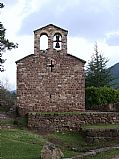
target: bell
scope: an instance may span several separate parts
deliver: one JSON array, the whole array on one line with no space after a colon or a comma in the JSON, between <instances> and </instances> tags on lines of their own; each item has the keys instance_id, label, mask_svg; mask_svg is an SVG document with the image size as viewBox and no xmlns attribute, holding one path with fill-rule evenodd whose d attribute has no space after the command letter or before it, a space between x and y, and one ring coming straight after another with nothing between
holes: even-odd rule
<instances>
[{"instance_id":1,"label":"bell","mask_svg":"<svg viewBox=\"0 0 119 159\"><path fill-rule=\"evenodd\" d=\"M60 48L59 42L56 42L56 44L55 48Z\"/></svg>"}]
</instances>

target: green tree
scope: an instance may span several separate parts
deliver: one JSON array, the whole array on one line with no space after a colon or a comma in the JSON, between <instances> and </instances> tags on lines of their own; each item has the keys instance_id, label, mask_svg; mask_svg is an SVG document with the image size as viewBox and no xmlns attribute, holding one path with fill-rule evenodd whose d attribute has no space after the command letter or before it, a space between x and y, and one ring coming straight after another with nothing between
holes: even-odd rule
<instances>
[{"instance_id":1,"label":"green tree","mask_svg":"<svg viewBox=\"0 0 119 159\"><path fill-rule=\"evenodd\" d=\"M13 48L17 48L18 46L18 44L13 44L15 43L11 42L7 39L5 37L6 30L3 25L1 21L0 23L0 72L4 71L3 63L5 62L5 59L2 58L3 53L7 50L11 50ZM0 3L0 9L4 7L3 3Z\"/></svg>"},{"instance_id":2,"label":"green tree","mask_svg":"<svg viewBox=\"0 0 119 159\"><path fill-rule=\"evenodd\" d=\"M88 64L86 71L86 87L88 87L92 86L97 87L110 86L110 82L112 81L111 73L110 73L109 69L106 68L106 65L108 61L109 60L102 56L100 53L99 53L97 44L95 44L95 46L94 51L95 51L92 57L91 56L91 60Z\"/></svg>"}]
</instances>

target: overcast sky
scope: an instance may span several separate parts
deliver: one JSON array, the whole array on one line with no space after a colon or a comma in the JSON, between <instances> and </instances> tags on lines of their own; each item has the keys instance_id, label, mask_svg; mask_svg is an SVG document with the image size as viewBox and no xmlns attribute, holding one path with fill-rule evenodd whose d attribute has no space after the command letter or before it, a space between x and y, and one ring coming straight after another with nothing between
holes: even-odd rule
<instances>
[{"instance_id":1,"label":"overcast sky","mask_svg":"<svg viewBox=\"0 0 119 159\"><path fill-rule=\"evenodd\" d=\"M108 67L113 65L119 61L119 0L58 0L60 1L54 0L3 0L2 2L6 5L0 12L0 20L4 25L7 30L6 35L10 40L19 44L19 48L11 51L12 52L6 52L4 57L8 59L5 64L6 71L0 75L0 80L4 81L7 80L9 81L9 89L16 89L16 68L15 61L29 54L33 53L33 48L34 42L33 31L39 28L51 23L67 30L68 30L68 53L72 54L87 61L89 61L94 51L94 45L96 41L100 52L105 57L109 58Z\"/></svg>"}]
</instances>

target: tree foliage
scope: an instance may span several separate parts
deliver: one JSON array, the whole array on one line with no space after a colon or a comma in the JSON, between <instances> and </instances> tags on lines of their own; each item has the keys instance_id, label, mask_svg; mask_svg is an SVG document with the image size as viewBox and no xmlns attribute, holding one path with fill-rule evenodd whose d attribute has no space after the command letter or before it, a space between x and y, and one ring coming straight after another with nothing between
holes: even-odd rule
<instances>
[{"instance_id":1,"label":"tree foliage","mask_svg":"<svg viewBox=\"0 0 119 159\"><path fill-rule=\"evenodd\" d=\"M108 86L110 85L110 81L112 80L110 71L106 68L106 65L108 61L109 60L102 56L100 53L99 53L97 44L96 43L94 50L95 51L92 57L91 56L91 60L88 64L86 71L86 87L94 86L95 87L99 87Z\"/></svg>"},{"instance_id":2,"label":"tree foliage","mask_svg":"<svg viewBox=\"0 0 119 159\"><path fill-rule=\"evenodd\" d=\"M14 44L14 43L9 41L9 40L5 38L6 30L3 25L1 21L0 23L0 72L4 71L3 64L5 61L6 60L2 58L3 53L7 50L11 50L13 48L17 48L18 46L18 44ZM0 9L4 7L3 3L0 3Z\"/></svg>"},{"instance_id":3,"label":"tree foliage","mask_svg":"<svg viewBox=\"0 0 119 159\"><path fill-rule=\"evenodd\" d=\"M101 88L93 87L87 87L86 90L86 109L94 109L99 106L99 107L103 107L101 106L112 103L118 103L119 101L119 90L116 90L110 87L99 87Z\"/></svg>"}]
</instances>

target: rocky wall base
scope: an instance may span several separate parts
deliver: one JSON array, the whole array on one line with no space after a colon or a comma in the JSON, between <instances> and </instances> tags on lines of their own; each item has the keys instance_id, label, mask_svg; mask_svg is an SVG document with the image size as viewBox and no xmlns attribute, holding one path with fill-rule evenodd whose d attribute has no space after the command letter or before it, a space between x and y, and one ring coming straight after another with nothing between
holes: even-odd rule
<instances>
[{"instance_id":1,"label":"rocky wall base","mask_svg":"<svg viewBox=\"0 0 119 159\"><path fill-rule=\"evenodd\" d=\"M79 113L75 112L69 113L37 113L33 112L28 114L28 127L33 129L37 129L38 131L42 131L46 132L46 131L50 132L57 131L78 131L80 130L82 126L89 124L96 124L100 123L105 124L114 124L119 123L119 113L113 112L91 112Z\"/></svg>"},{"instance_id":2,"label":"rocky wall base","mask_svg":"<svg viewBox=\"0 0 119 159\"><path fill-rule=\"evenodd\" d=\"M84 136L87 142L93 143L94 142L107 141L114 140L112 141L117 140L119 140L119 127L118 129L114 128L112 129L88 129L81 131L83 132L83 136Z\"/></svg>"}]
</instances>

